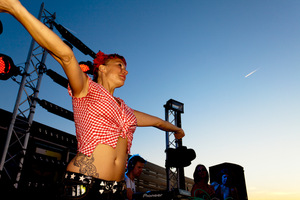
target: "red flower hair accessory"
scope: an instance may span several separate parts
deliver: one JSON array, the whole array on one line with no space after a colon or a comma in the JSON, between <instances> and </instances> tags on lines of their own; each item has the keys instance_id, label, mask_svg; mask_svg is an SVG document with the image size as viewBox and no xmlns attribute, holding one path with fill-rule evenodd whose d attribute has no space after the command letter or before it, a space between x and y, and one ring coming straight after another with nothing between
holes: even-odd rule
<instances>
[{"instance_id":1,"label":"red flower hair accessory","mask_svg":"<svg viewBox=\"0 0 300 200\"><path fill-rule=\"evenodd\" d=\"M122 60L124 62L125 66L127 65L126 61L124 57L117 54L106 54L100 51L96 54L96 58L93 61L93 67L94 65L93 74L97 73L98 69L100 65L104 65L108 59L111 59L118 58Z\"/></svg>"},{"instance_id":2,"label":"red flower hair accessory","mask_svg":"<svg viewBox=\"0 0 300 200\"><path fill-rule=\"evenodd\" d=\"M98 70L99 66L105 64L105 62L108 57L108 55L103 53L104 52L99 51L96 55L96 57L93 61L94 71L95 73L95 70Z\"/></svg>"}]
</instances>

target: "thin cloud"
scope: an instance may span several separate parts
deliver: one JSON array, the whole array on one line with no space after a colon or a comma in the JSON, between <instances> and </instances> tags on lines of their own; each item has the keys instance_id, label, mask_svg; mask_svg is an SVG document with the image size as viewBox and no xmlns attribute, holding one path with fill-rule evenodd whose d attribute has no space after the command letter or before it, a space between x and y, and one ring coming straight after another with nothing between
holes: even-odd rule
<instances>
[{"instance_id":1,"label":"thin cloud","mask_svg":"<svg viewBox=\"0 0 300 200\"><path fill-rule=\"evenodd\" d=\"M247 74L245 77L246 78L253 74L257 71L260 70L258 69L260 68L256 69L253 71Z\"/></svg>"}]
</instances>

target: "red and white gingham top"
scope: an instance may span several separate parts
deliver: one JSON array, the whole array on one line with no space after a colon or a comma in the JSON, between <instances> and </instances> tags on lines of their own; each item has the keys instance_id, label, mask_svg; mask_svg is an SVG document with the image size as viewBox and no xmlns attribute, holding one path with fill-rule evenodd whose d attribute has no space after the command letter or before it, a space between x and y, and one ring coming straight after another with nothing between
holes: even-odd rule
<instances>
[{"instance_id":1,"label":"red and white gingham top","mask_svg":"<svg viewBox=\"0 0 300 200\"><path fill-rule=\"evenodd\" d=\"M127 106L122 99L118 98L121 104L120 106L112 95L100 84L93 82L89 76L89 86L88 93L85 97L77 98L73 96L69 86L68 91L72 99L74 118L76 130L76 135L78 143L78 151L88 156L90 156L99 143L108 145L114 148L116 148L118 137L127 138L128 143L127 147L127 151L129 154L132 143L133 135L137 125L137 120L132 109Z\"/></svg>"}]
</instances>

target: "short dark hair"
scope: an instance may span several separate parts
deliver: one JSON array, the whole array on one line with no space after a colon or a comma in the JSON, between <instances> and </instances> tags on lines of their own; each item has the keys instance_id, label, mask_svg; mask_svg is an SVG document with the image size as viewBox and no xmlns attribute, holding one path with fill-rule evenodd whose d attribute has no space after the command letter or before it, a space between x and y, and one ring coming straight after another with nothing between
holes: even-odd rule
<instances>
[{"instance_id":1,"label":"short dark hair","mask_svg":"<svg viewBox=\"0 0 300 200\"><path fill-rule=\"evenodd\" d=\"M127 173L133 170L137 162L146 163L146 160L142 158L139 154L135 154L131 156L128 160L127 169Z\"/></svg>"}]
</instances>

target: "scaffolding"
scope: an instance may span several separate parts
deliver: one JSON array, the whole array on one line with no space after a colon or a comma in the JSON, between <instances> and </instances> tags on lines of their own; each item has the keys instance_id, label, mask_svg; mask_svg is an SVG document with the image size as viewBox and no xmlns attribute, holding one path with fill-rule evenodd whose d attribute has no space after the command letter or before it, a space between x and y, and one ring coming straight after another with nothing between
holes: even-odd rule
<instances>
[{"instance_id":1,"label":"scaffolding","mask_svg":"<svg viewBox=\"0 0 300 200\"><path fill-rule=\"evenodd\" d=\"M182 167L177 168L171 167L167 164L168 158L168 154L166 154L166 167L167 191L170 191L174 189L185 189L185 185L184 168ZM171 99L166 102L166 105L164 105L165 109L165 120L175 125L176 126L181 128L181 115L183 112L183 103L181 103L172 99ZM181 146L182 146L182 139L178 140L174 137L174 133L172 132L166 132L166 151L170 148L172 148L176 149Z\"/></svg>"},{"instance_id":2,"label":"scaffolding","mask_svg":"<svg viewBox=\"0 0 300 200\"><path fill-rule=\"evenodd\" d=\"M0 178L2 179L9 180L8 184L11 184L16 189L18 188L28 144L30 136L30 129L32 124L42 78L46 70L45 62L48 52L39 45L32 39L30 47L21 80L20 85L11 120L7 133L5 145L2 154L0 166ZM42 3L39 11L38 20L42 21L46 26L53 30L53 26L51 22L55 19L56 15L50 13L44 9L44 3Z\"/></svg>"}]
</instances>

